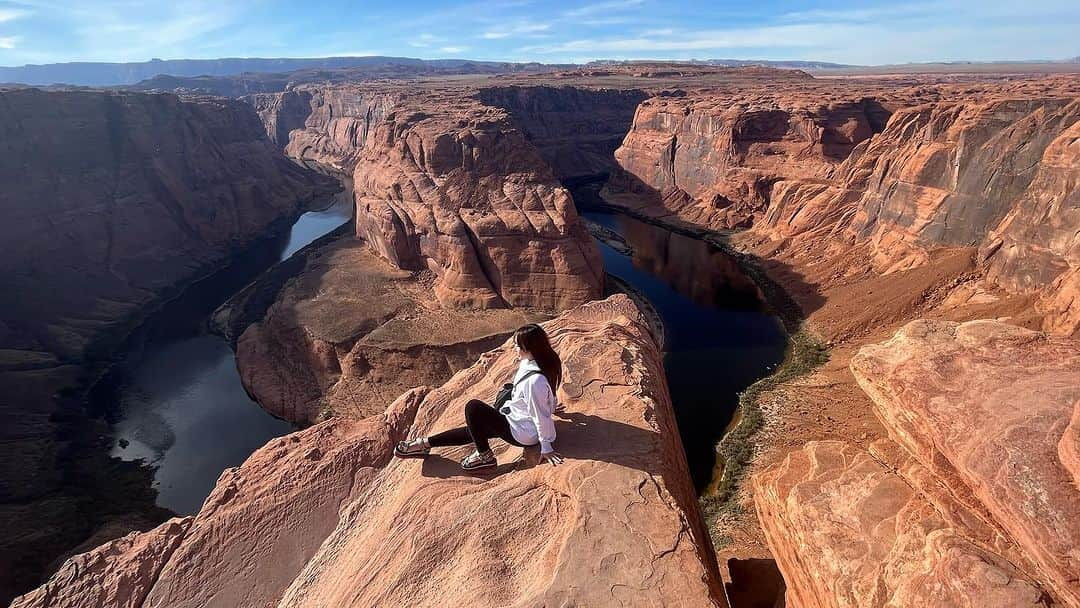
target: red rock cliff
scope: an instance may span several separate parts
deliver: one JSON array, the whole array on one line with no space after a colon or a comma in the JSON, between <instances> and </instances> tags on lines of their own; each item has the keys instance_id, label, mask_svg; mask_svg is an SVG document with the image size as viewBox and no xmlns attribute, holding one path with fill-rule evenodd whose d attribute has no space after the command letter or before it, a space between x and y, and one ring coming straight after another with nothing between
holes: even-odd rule
<instances>
[{"instance_id":1,"label":"red rock cliff","mask_svg":"<svg viewBox=\"0 0 1080 608\"><path fill-rule=\"evenodd\" d=\"M841 99L826 103L814 98L697 95L686 97L656 97L640 104L632 126L616 156L623 170L612 185L651 197L668 210L691 222L722 229L746 226L761 216L768 206L770 185L784 177L812 180L826 180L854 146L882 129L890 112L874 99Z\"/></svg>"},{"instance_id":2,"label":"red rock cliff","mask_svg":"<svg viewBox=\"0 0 1080 608\"><path fill-rule=\"evenodd\" d=\"M785 249L808 260L845 253L854 261L867 256L876 272L887 274L926 264L936 249L971 247L980 249L978 271L988 289L1002 289L1007 294L1035 296L1044 329L1067 334L1080 330L1077 290L1077 120L1080 115L1080 82L1073 78L990 86L866 89L874 96L857 98L858 85L839 86L836 93L822 93L820 84L784 94L696 94L683 98L654 98L642 103L628 136L616 154L623 169L609 189L609 199L652 215L675 215L681 220L712 229L751 228L743 242L771 242L770 254Z\"/></svg>"},{"instance_id":3,"label":"red rock cliff","mask_svg":"<svg viewBox=\"0 0 1080 608\"><path fill-rule=\"evenodd\" d=\"M1017 606L1080 605L1077 556L1080 545L1080 492L1077 485L1080 406L1080 346L1074 340L1054 337L994 321L951 322L915 320L883 344L864 346L851 361L851 371L869 397L889 436L863 450L842 441L812 442L755 478L755 504L769 544L789 583L788 596L805 606L972 605Z\"/></svg>"}]
</instances>

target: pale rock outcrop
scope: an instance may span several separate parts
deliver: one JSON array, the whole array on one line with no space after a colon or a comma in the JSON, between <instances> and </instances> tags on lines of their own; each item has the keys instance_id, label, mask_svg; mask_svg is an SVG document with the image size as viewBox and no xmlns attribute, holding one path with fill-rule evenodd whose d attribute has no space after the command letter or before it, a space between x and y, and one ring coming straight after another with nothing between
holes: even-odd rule
<instances>
[{"instance_id":1,"label":"pale rock outcrop","mask_svg":"<svg viewBox=\"0 0 1080 608\"><path fill-rule=\"evenodd\" d=\"M392 460L389 449L401 437L427 434L461 424L463 404L472 397L489 397L516 366L513 351L504 344L436 390L417 389L404 394L382 415L363 420L335 419L271 442L240 467L226 472L162 572L143 606L448 606L634 605L699 607L725 604L714 573L715 563L687 472L658 351L639 312L625 296L617 296L572 310L546 325L567 374L558 396L567 410L557 421L557 447L568 460L558 467L540 464L532 451L499 447L500 468L486 474L464 475L456 461L466 449L441 450L424 460ZM77 580L52 588L61 597Z\"/></svg>"},{"instance_id":2,"label":"pale rock outcrop","mask_svg":"<svg viewBox=\"0 0 1080 608\"><path fill-rule=\"evenodd\" d=\"M917 464L906 463L897 469L881 457L841 441L814 441L789 454L780 464L754 477L754 503L767 541L785 577L787 602L802 608L823 607L871 608L876 607L1049 606L1049 598L1028 574L1020 571L1007 559L973 542L967 524L973 515L956 509L942 509L938 501L905 476L925 481Z\"/></svg>"},{"instance_id":3,"label":"pale rock outcrop","mask_svg":"<svg viewBox=\"0 0 1080 608\"><path fill-rule=\"evenodd\" d=\"M960 324L940 321L912 321L887 342L863 347L850 366L861 387L869 394L890 435L957 495L970 495L1036 568L1045 587L1065 605L1080 606L1080 525L1080 490L1076 482L1076 420L1080 405L1080 346L1073 340L1058 338L993 321L974 321Z\"/></svg>"}]
</instances>

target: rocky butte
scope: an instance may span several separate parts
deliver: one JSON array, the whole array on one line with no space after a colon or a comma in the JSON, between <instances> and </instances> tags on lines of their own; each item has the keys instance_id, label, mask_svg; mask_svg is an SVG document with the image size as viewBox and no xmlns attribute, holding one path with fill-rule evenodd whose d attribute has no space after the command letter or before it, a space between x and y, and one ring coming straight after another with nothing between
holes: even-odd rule
<instances>
[{"instance_id":1,"label":"rocky butte","mask_svg":"<svg viewBox=\"0 0 1080 608\"><path fill-rule=\"evenodd\" d=\"M242 606L438 604L481 596L481 605L723 605L765 584L732 580L752 560L773 560L784 578L780 589L757 590L764 605L833 606L1080 606L1077 557L1080 352L1077 270L1080 79L1073 75L961 74L817 79L798 71L635 64L463 79L296 86L247 98L271 143L290 157L331 168L351 186L355 225L303 251L287 268L264 276L218 311L218 321L236 341L239 368L250 391L271 411L311 427L267 444L239 468L227 470L196 517L174 519L75 556L15 605ZM742 414L718 449L726 459L715 490L695 499L656 345L640 312L622 295L605 299L602 262L561 180L602 179L605 207L729 248L758 276L795 333L788 358L774 376L743 396ZM389 459L394 440L456 424L465 399L492 393L514 364L503 337L524 319L547 321L570 376L558 395L569 407L557 424L567 467L538 467L531 451L503 451L497 475L463 476L449 453L420 462Z\"/></svg>"}]
</instances>

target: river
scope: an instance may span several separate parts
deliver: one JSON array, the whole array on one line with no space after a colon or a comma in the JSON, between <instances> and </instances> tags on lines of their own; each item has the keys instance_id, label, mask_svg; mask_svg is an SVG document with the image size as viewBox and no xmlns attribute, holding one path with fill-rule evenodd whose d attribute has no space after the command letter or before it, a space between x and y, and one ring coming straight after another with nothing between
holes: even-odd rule
<instances>
[{"instance_id":1,"label":"river","mask_svg":"<svg viewBox=\"0 0 1080 608\"><path fill-rule=\"evenodd\" d=\"M154 469L154 487L158 491L157 504L180 514L196 513L225 469L241 464L253 451L271 439L293 431L292 425L267 413L248 397L241 383L232 349L224 339L209 332L208 318L215 309L264 270L350 219L353 206L343 197L324 210L303 213L287 233L260 241L233 259L227 267L194 284L152 316L138 332L116 366L91 392L91 404L110 418L114 444L111 455L127 460L141 460Z\"/></svg>"},{"instance_id":2,"label":"river","mask_svg":"<svg viewBox=\"0 0 1080 608\"><path fill-rule=\"evenodd\" d=\"M616 213L584 211L581 216L619 235L632 252L598 241L607 273L629 284L652 303L664 326L664 365L674 410L694 484L700 493L710 484L716 462L715 447L732 418L738 403L738 394L762 377L769 375L784 358L788 337L779 318L770 313L756 284L741 271L736 261L722 250L703 241ZM588 209L588 193L572 188L581 208Z\"/></svg>"}]
</instances>

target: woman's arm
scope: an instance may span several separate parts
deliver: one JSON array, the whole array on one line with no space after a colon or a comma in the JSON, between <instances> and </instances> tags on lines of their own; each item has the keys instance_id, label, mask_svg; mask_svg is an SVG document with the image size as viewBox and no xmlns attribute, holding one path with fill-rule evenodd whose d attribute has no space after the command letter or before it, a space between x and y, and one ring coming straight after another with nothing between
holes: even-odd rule
<instances>
[{"instance_id":1,"label":"woman's arm","mask_svg":"<svg viewBox=\"0 0 1080 608\"><path fill-rule=\"evenodd\" d=\"M536 427L541 447L541 454L546 455L555 452L551 444L556 438L554 423L552 418L555 402L550 386L543 376L539 375L531 379L524 396L532 420Z\"/></svg>"}]
</instances>

